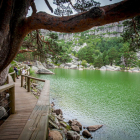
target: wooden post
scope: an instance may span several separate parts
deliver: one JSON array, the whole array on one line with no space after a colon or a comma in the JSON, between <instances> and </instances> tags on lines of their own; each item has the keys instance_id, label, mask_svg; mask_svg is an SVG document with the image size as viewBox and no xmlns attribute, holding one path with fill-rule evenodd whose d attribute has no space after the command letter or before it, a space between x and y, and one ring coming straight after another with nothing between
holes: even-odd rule
<instances>
[{"instance_id":1,"label":"wooden post","mask_svg":"<svg viewBox=\"0 0 140 140\"><path fill-rule=\"evenodd\" d=\"M7 84L9 84L9 76L7 76Z\"/></svg>"},{"instance_id":2,"label":"wooden post","mask_svg":"<svg viewBox=\"0 0 140 140\"><path fill-rule=\"evenodd\" d=\"M9 107L11 108L10 113L10 114L14 114L15 112L15 86L9 89L10 98L10 102Z\"/></svg>"},{"instance_id":3,"label":"wooden post","mask_svg":"<svg viewBox=\"0 0 140 140\"><path fill-rule=\"evenodd\" d=\"M28 76L28 92L30 92L30 84L31 86L30 82L30 78Z\"/></svg>"},{"instance_id":4,"label":"wooden post","mask_svg":"<svg viewBox=\"0 0 140 140\"><path fill-rule=\"evenodd\" d=\"M20 76L22 73L22 69L20 69Z\"/></svg>"},{"instance_id":5,"label":"wooden post","mask_svg":"<svg viewBox=\"0 0 140 140\"><path fill-rule=\"evenodd\" d=\"M13 78L14 82L16 82L16 74L15 72Z\"/></svg>"},{"instance_id":6,"label":"wooden post","mask_svg":"<svg viewBox=\"0 0 140 140\"><path fill-rule=\"evenodd\" d=\"M28 82L28 77L25 77L26 83L26 88L27 90Z\"/></svg>"},{"instance_id":7,"label":"wooden post","mask_svg":"<svg viewBox=\"0 0 140 140\"><path fill-rule=\"evenodd\" d=\"M21 87L23 87L23 75L21 75Z\"/></svg>"},{"instance_id":8,"label":"wooden post","mask_svg":"<svg viewBox=\"0 0 140 140\"><path fill-rule=\"evenodd\" d=\"M29 76L30 74L30 67L29 69Z\"/></svg>"}]
</instances>

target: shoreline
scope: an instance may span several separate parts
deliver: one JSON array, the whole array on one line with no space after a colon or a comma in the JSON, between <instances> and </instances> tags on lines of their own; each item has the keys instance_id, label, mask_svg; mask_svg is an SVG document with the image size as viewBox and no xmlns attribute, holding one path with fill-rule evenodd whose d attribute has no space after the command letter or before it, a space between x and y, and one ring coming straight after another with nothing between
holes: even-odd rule
<instances>
[{"instance_id":1,"label":"shoreline","mask_svg":"<svg viewBox=\"0 0 140 140\"><path fill-rule=\"evenodd\" d=\"M76 140L74 139L79 140L84 140L89 138L92 139L93 137L93 132L94 132L99 129L103 127L103 125L95 125L91 124L91 126L85 126L81 124L78 120L79 119L73 119L63 118L63 113L61 109L56 109L54 108L55 104L55 103L50 101L50 107L51 111L49 117L49 140L52 140L50 139L54 138L55 133L61 132L59 133L61 134L63 139ZM56 138L58 139L56 140L61 140L61 137L60 139ZM53 99L54 101L57 99ZM50 132L54 131L53 132L53 133Z\"/></svg>"},{"instance_id":2,"label":"shoreline","mask_svg":"<svg viewBox=\"0 0 140 140\"><path fill-rule=\"evenodd\" d=\"M83 68L82 70L93 70L106 71L112 71L125 72L136 73L140 73L140 70L138 71L124 70L113 70L105 69L107 70L99 69L93 69L87 68ZM62 69L70 69L72 68L67 68L57 67L53 69L59 68ZM80 70L81 71L81 69L74 69L72 70Z\"/></svg>"}]
</instances>

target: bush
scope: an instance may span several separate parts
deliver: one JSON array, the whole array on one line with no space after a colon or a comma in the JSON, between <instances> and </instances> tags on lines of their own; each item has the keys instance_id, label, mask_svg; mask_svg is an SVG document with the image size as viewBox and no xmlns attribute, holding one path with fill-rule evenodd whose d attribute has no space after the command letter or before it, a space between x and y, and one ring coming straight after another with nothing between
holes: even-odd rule
<instances>
[{"instance_id":1,"label":"bush","mask_svg":"<svg viewBox=\"0 0 140 140\"><path fill-rule=\"evenodd\" d=\"M30 76L36 77L36 75L35 71L31 68L30 69Z\"/></svg>"},{"instance_id":2,"label":"bush","mask_svg":"<svg viewBox=\"0 0 140 140\"><path fill-rule=\"evenodd\" d=\"M15 72L14 71L13 67L10 67L9 69L9 73Z\"/></svg>"},{"instance_id":3,"label":"bush","mask_svg":"<svg viewBox=\"0 0 140 140\"><path fill-rule=\"evenodd\" d=\"M86 60L82 60L82 61L81 65L85 67L86 67L87 63L87 61Z\"/></svg>"}]
</instances>

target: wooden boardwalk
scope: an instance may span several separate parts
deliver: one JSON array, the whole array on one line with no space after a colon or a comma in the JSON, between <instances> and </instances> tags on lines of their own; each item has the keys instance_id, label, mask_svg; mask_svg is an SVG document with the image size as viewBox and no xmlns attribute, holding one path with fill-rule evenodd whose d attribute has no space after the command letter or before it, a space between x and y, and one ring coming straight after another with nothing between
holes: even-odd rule
<instances>
[{"instance_id":1,"label":"wooden boardwalk","mask_svg":"<svg viewBox=\"0 0 140 140\"><path fill-rule=\"evenodd\" d=\"M22 88L20 84L21 84L21 79L19 78L20 79L16 79L15 86L15 107L16 113L9 116L5 122L0 126L0 140L17 140L19 137L27 121L31 121L29 119L29 117L33 110L37 102L37 100L35 96L31 93L29 91L28 93L26 89Z\"/></svg>"}]
</instances>

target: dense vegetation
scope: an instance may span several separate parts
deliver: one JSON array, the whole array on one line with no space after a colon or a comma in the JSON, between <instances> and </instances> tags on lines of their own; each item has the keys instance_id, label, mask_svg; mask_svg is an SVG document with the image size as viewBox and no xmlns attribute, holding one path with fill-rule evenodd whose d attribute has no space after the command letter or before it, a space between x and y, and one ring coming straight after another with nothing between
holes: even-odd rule
<instances>
[{"instance_id":1,"label":"dense vegetation","mask_svg":"<svg viewBox=\"0 0 140 140\"><path fill-rule=\"evenodd\" d=\"M58 35L55 33L48 33L44 40L44 37L40 34L42 33L36 32L32 32L32 33L26 36L22 45L21 50L24 50L28 48L31 52L26 51L28 52L20 53L18 54L15 60L20 61L29 61L38 60L42 62L47 62L47 58L51 58L55 64L56 63L59 61L64 62L69 62L70 60L70 59L67 53L67 50L57 42L58 38Z\"/></svg>"}]
</instances>

